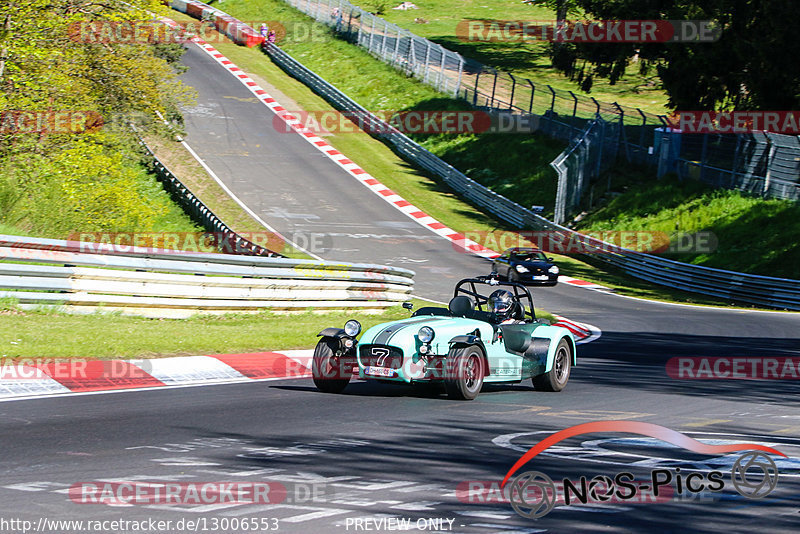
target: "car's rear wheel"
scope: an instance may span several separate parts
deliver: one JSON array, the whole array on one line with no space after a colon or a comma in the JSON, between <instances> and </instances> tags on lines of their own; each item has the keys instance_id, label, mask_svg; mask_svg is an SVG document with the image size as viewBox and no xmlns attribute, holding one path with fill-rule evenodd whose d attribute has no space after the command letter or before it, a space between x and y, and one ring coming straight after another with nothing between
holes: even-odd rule
<instances>
[{"instance_id":1,"label":"car's rear wheel","mask_svg":"<svg viewBox=\"0 0 800 534\"><path fill-rule=\"evenodd\" d=\"M557 392L563 390L569 379L573 357L571 345L565 337L559 343L556 349L553 365L550 371L541 375L533 377L532 380L535 389L543 391Z\"/></svg>"},{"instance_id":2,"label":"car's rear wheel","mask_svg":"<svg viewBox=\"0 0 800 534\"><path fill-rule=\"evenodd\" d=\"M450 398L461 400L471 400L477 397L481 390L485 374L483 354L479 348L475 346L453 348L448 355L446 372L444 382L445 388Z\"/></svg>"},{"instance_id":3,"label":"car's rear wheel","mask_svg":"<svg viewBox=\"0 0 800 534\"><path fill-rule=\"evenodd\" d=\"M339 349L339 340L329 337L324 337L318 343L315 349L312 362L312 375L314 383L320 391L328 393L341 393L349 383L352 375L352 367L344 364L342 357L335 355Z\"/></svg>"}]
</instances>

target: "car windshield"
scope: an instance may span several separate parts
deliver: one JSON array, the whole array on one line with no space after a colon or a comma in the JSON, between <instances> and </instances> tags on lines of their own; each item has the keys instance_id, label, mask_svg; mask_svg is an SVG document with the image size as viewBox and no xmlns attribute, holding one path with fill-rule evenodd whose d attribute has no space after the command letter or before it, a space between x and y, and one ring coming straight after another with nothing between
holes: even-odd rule
<instances>
[{"instance_id":1,"label":"car windshield","mask_svg":"<svg viewBox=\"0 0 800 534\"><path fill-rule=\"evenodd\" d=\"M513 259L517 261L545 261L546 257L544 253L540 252L527 252L525 253L521 253L513 255Z\"/></svg>"}]
</instances>

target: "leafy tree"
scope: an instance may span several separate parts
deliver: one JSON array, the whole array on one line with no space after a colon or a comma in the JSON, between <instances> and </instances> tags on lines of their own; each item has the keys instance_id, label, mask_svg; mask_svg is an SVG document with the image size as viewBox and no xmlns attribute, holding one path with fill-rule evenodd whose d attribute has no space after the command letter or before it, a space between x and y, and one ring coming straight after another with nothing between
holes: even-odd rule
<instances>
[{"instance_id":1,"label":"leafy tree","mask_svg":"<svg viewBox=\"0 0 800 534\"><path fill-rule=\"evenodd\" d=\"M596 77L608 78L612 84L623 75L633 60L637 61L640 73L646 74L654 69L661 79L672 107L685 110L732 109L791 110L800 107L800 70L797 66L797 59L800 55L800 43L792 22L796 7L796 0L575 0L590 18L596 20L712 20L722 29L720 40L711 43L583 44L570 43L564 47L554 66L567 73L578 72L577 81L584 90L589 91ZM587 71L578 67L583 61L590 66Z\"/></svg>"}]
</instances>

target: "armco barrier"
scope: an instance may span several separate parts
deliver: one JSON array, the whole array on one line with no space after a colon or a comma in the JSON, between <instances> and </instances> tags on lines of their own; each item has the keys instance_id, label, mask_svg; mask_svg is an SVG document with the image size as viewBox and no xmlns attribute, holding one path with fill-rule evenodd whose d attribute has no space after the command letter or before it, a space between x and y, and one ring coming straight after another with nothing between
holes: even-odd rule
<instances>
[{"instance_id":1,"label":"armco barrier","mask_svg":"<svg viewBox=\"0 0 800 534\"><path fill-rule=\"evenodd\" d=\"M40 305L61 306L76 311L120 311L127 314L155 317L185 317L198 313L252 312L261 310L324 309L383 309L408 300L413 287L413 271L387 266L216 254L197 254L116 246L106 243L75 242L0 235L0 298L14 298L24 306Z\"/></svg>"},{"instance_id":2,"label":"armco barrier","mask_svg":"<svg viewBox=\"0 0 800 534\"><path fill-rule=\"evenodd\" d=\"M140 143L145 151L152 159L154 169L159 180L164 188L170 193L173 198L195 222L201 224L206 231L220 235L224 240L234 245L238 254L274 257L284 257L280 253L267 249L240 236L229 227L218 217L177 178L155 155L141 138Z\"/></svg>"},{"instance_id":3,"label":"armco barrier","mask_svg":"<svg viewBox=\"0 0 800 534\"><path fill-rule=\"evenodd\" d=\"M742 302L783 309L800 310L800 280L782 279L721 270L688 264L620 248L585 236L550 221L474 181L374 115L296 60L273 43L269 43L263 48L273 61L288 73L304 83L338 109L356 114L364 124L363 130L380 133L373 134L391 143L400 155L437 176L463 197L502 220L518 228L551 231L566 237L575 236L583 243L594 244L596 251L589 251L594 258L614 265L634 277L665 286Z\"/></svg>"}]
</instances>

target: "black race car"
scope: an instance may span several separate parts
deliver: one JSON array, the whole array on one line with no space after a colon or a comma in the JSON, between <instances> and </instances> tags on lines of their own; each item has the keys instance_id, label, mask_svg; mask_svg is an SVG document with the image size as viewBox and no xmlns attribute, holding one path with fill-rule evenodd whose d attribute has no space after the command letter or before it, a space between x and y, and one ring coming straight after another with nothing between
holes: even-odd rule
<instances>
[{"instance_id":1,"label":"black race car","mask_svg":"<svg viewBox=\"0 0 800 534\"><path fill-rule=\"evenodd\" d=\"M533 285L552 286L557 284L559 272L559 268L553 264L552 259L546 256L540 249L516 247L508 249L493 261L493 269L502 277L514 282Z\"/></svg>"}]
</instances>

